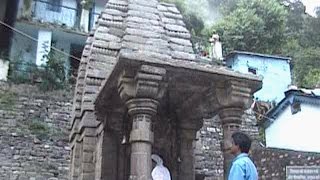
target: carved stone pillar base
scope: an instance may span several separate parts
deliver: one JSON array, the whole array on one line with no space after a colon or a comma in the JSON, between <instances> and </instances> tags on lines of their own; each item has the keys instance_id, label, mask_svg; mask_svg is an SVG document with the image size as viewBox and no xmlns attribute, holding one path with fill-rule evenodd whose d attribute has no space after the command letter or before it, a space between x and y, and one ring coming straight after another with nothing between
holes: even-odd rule
<instances>
[{"instance_id":1,"label":"carved stone pillar base","mask_svg":"<svg viewBox=\"0 0 320 180\"><path fill-rule=\"evenodd\" d=\"M222 123L223 131L223 146L222 144L224 159L224 179L227 179L230 168L230 166L234 157L230 152L230 148L232 147L232 134L240 130L241 122L241 118L244 112L243 109L239 108L225 108L219 112L219 115Z\"/></svg>"}]
</instances>

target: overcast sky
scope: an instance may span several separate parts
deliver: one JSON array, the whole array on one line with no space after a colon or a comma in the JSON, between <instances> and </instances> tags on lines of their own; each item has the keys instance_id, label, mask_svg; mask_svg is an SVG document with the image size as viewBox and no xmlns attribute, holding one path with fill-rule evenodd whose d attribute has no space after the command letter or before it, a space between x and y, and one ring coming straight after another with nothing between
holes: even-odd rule
<instances>
[{"instance_id":1,"label":"overcast sky","mask_svg":"<svg viewBox=\"0 0 320 180\"><path fill-rule=\"evenodd\" d=\"M314 16L315 16L315 14L314 9L319 6L320 6L320 0L302 0L302 1L306 7L306 12L311 15Z\"/></svg>"}]
</instances>

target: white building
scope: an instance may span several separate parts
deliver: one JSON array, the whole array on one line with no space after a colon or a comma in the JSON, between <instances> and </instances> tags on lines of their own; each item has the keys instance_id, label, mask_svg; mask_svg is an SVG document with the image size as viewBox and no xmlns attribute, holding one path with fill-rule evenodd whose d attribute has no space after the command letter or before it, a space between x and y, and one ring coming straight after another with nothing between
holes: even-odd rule
<instances>
[{"instance_id":1,"label":"white building","mask_svg":"<svg viewBox=\"0 0 320 180\"><path fill-rule=\"evenodd\" d=\"M43 65L47 60L43 57L48 54L52 46L73 56L80 58L89 32L93 27L96 20L106 4L107 0L86 0L92 2L91 8L85 7L81 3L85 1L75 0L19 0L17 11L17 17L14 24L15 28L32 37L38 40L38 43L18 33L14 33L11 43L10 59L20 59L27 64ZM79 62L74 58L66 56L62 56L65 60L65 66L67 70L72 69L76 70Z\"/></svg>"},{"instance_id":2,"label":"white building","mask_svg":"<svg viewBox=\"0 0 320 180\"><path fill-rule=\"evenodd\" d=\"M255 93L254 95L258 100L271 102L273 101L277 103L284 98L283 92L286 91L291 84L291 69L290 64L291 58L257 53L241 51L234 51L227 55L226 60L226 65L230 68L234 70L242 73L246 73L255 74L263 77L263 85L262 89Z\"/></svg>"},{"instance_id":3,"label":"white building","mask_svg":"<svg viewBox=\"0 0 320 180\"><path fill-rule=\"evenodd\" d=\"M312 91L300 90L290 90L285 93L285 97L277 106L267 113L267 117L264 122L266 142L266 146L269 147L301 151L320 152L320 145L319 141L320 133L319 126L320 128L320 89Z\"/></svg>"}]
</instances>

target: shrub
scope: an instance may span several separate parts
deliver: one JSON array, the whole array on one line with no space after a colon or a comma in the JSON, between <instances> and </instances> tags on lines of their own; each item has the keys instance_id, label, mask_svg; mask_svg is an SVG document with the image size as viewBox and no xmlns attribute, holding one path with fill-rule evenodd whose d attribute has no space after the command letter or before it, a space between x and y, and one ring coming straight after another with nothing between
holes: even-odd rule
<instances>
[{"instance_id":1,"label":"shrub","mask_svg":"<svg viewBox=\"0 0 320 180\"><path fill-rule=\"evenodd\" d=\"M50 129L47 124L43 122L38 119L36 119L32 120L29 124L28 127L32 134L34 134L37 138L41 140L48 139L49 139L51 132L50 134Z\"/></svg>"}]
</instances>

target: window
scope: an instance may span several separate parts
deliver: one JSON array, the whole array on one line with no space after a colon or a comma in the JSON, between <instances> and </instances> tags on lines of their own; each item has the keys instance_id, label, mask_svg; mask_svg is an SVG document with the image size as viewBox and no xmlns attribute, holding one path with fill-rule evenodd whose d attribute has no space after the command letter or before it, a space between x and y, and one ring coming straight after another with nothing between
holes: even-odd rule
<instances>
[{"instance_id":1,"label":"window","mask_svg":"<svg viewBox=\"0 0 320 180\"><path fill-rule=\"evenodd\" d=\"M248 72L255 74L257 74L257 69L250 67L248 68Z\"/></svg>"},{"instance_id":2,"label":"window","mask_svg":"<svg viewBox=\"0 0 320 180\"><path fill-rule=\"evenodd\" d=\"M61 10L62 0L47 0L47 5L46 9L52 11L57 12L61 12Z\"/></svg>"},{"instance_id":3,"label":"window","mask_svg":"<svg viewBox=\"0 0 320 180\"><path fill-rule=\"evenodd\" d=\"M301 107L300 102L295 102L291 104L291 111L292 115L293 115L301 111Z\"/></svg>"}]
</instances>

